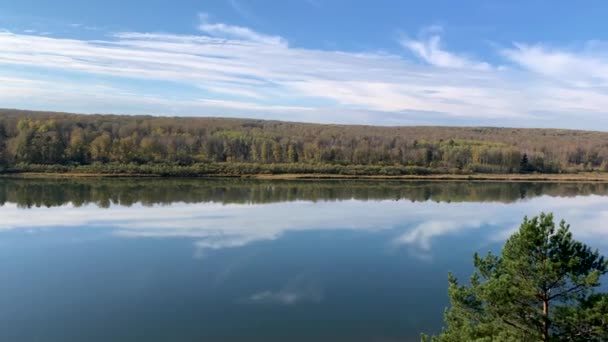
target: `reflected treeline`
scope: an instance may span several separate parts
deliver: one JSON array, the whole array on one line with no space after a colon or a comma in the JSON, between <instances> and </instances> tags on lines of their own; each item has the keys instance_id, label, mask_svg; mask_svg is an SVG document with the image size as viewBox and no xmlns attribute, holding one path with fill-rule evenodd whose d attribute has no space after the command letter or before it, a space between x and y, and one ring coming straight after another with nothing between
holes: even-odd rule
<instances>
[{"instance_id":1,"label":"reflected treeline","mask_svg":"<svg viewBox=\"0 0 608 342\"><path fill-rule=\"evenodd\" d=\"M608 195L608 184L598 183L536 183L514 182L455 182L385 181L378 182L368 181L300 181L228 179L19 179L0 178L0 205L15 203L21 207L57 206L70 203L76 206L94 204L100 207L108 207L113 204L127 206L139 203L147 205L170 204L176 202L194 203L205 202L253 204L302 200L307 201L330 201L354 199L361 200L401 200L447 202L502 202L506 203L544 195L566 197L581 195Z\"/></svg>"}]
</instances>

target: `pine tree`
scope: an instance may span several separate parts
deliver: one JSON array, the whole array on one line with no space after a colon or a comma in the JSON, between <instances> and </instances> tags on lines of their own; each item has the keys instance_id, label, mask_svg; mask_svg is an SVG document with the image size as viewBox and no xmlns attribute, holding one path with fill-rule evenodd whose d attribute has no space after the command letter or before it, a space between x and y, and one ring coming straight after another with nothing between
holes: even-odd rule
<instances>
[{"instance_id":1,"label":"pine tree","mask_svg":"<svg viewBox=\"0 0 608 342\"><path fill-rule=\"evenodd\" d=\"M430 340L438 342L453 341L608 341L608 294L594 294L594 290L600 285L600 277L608 272L608 264L598 252L573 239L567 224L562 221L556 230L552 215L542 214L529 220L525 218L519 230L507 240L500 257L489 253L486 257L474 256L474 263L477 270L471 278L469 286L460 285L454 276L449 275L449 292L451 307L446 311L445 322L447 326L441 334ZM429 340L423 335L423 341Z\"/></svg>"},{"instance_id":2,"label":"pine tree","mask_svg":"<svg viewBox=\"0 0 608 342\"><path fill-rule=\"evenodd\" d=\"M525 153L524 153L521 160L520 165L520 173L527 173L532 171L532 166L530 165L528 155Z\"/></svg>"}]
</instances>

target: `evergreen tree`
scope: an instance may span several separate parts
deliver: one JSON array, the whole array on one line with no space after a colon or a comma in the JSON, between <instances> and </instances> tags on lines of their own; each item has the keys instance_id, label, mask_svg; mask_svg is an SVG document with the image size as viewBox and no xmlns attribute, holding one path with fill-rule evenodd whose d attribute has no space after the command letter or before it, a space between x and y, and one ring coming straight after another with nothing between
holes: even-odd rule
<instances>
[{"instance_id":1,"label":"evergreen tree","mask_svg":"<svg viewBox=\"0 0 608 342\"><path fill-rule=\"evenodd\" d=\"M527 173L532 171L533 169L531 164L529 162L528 154L524 153L521 160L520 165L520 173Z\"/></svg>"},{"instance_id":2,"label":"evergreen tree","mask_svg":"<svg viewBox=\"0 0 608 342\"><path fill-rule=\"evenodd\" d=\"M508 239L499 257L490 253L485 257L474 255L474 263L477 270L471 278L469 286L460 285L454 276L449 275L449 294L451 306L445 313L445 322L447 326L441 334L430 340L439 342L448 341L608 341L608 294L594 294L594 289L600 285L600 277L608 272L608 264L598 252L573 239L568 226L562 221L556 230L552 215L542 214L529 220L525 218L519 230ZM423 341L429 340L423 335Z\"/></svg>"},{"instance_id":3,"label":"evergreen tree","mask_svg":"<svg viewBox=\"0 0 608 342\"><path fill-rule=\"evenodd\" d=\"M585 342L604 342L608 340L608 294L595 294L581 302L581 307L570 307L564 306L557 308L558 312L556 325L560 327L559 336L566 337L561 340L569 338L568 341Z\"/></svg>"}]
</instances>

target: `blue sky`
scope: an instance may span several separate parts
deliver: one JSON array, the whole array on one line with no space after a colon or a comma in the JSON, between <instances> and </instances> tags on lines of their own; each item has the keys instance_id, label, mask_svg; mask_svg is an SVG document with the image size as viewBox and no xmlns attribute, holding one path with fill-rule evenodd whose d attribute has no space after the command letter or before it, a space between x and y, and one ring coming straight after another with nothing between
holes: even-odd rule
<instances>
[{"instance_id":1,"label":"blue sky","mask_svg":"<svg viewBox=\"0 0 608 342\"><path fill-rule=\"evenodd\" d=\"M281 1L259 0L191 1L57 1L0 0L0 107L98 113L247 117L296 121L390 125L474 125L608 129L608 41L605 19L608 3L598 1L396 1L297 0Z\"/></svg>"}]
</instances>

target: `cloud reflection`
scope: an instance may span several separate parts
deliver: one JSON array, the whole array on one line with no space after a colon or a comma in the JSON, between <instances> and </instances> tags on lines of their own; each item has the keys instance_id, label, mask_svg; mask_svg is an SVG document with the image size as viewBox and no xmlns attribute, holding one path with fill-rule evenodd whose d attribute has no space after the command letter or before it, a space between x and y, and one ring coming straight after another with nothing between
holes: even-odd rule
<instances>
[{"instance_id":1,"label":"cloud reflection","mask_svg":"<svg viewBox=\"0 0 608 342\"><path fill-rule=\"evenodd\" d=\"M324 294L322 288L314 281L312 277L304 275L300 275L287 282L287 283L284 287L277 291L266 290L255 293L249 297L249 302L263 304L272 304L291 305L302 302L312 302L317 303L322 301Z\"/></svg>"},{"instance_id":2,"label":"cloud reflection","mask_svg":"<svg viewBox=\"0 0 608 342\"><path fill-rule=\"evenodd\" d=\"M0 231L15 230L27 231L40 229L93 227L107 229L113 235L126 238L192 238L198 250L209 250L240 247L259 241L272 240L293 232L332 230L384 231L395 230L393 244L431 254L437 240L476 230L477 241L495 242L506 238L520 223L524 215L532 216L542 212L555 212L556 219L564 218L572 227L575 237L597 245L608 240L608 228L604 226L608 219L608 197L598 196L585 196L563 198L543 196L510 204L473 202L455 203L415 202L403 200L360 201L356 200L308 202L302 201L259 204L175 203L168 206L146 206L139 204L128 207L113 205L108 208L101 208L91 205L76 207L70 203L59 207L22 209L11 203L0 208ZM258 298L270 298L274 295L261 293Z\"/></svg>"}]
</instances>

